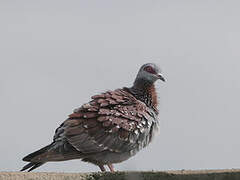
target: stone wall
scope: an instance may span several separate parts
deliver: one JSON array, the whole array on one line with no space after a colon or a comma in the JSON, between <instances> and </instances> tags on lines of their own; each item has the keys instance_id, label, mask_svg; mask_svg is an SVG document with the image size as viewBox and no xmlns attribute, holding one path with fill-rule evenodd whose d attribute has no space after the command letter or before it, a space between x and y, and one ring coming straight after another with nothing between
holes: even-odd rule
<instances>
[{"instance_id":1,"label":"stone wall","mask_svg":"<svg viewBox=\"0 0 240 180\"><path fill-rule=\"evenodd\" d=\"M0 172L0 180L159 180L215 180L240 180L240 170L234 169L229 170L212 170L190 171L185 171L187 170L180 171L150 172L123 172L109 173L111 172L103 173L51 173L47 173L41 172L42 173L35 172L37 173L31 172L30 173L24 172Z\"/></svg>"}]
</instances>

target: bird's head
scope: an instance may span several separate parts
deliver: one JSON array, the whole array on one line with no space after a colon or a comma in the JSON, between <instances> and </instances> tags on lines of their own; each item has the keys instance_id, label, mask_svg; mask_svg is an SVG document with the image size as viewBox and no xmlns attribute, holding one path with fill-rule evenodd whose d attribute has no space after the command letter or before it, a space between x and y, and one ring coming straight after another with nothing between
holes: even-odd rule
<instances>
[{"instance_id":1,"label":"bird's head","mask_svg":"<svg viewBox=\"0 0 240 180\"><path fill-rule=\"evenodd\" d=\"M165 82L165 80L161 73L161 70L156 64L152 63L149 63L142 65L137 75L136 79L140 80L141 79L147 81L151 83L153 83L159 79Z\"/></svg>"}]
</instances>

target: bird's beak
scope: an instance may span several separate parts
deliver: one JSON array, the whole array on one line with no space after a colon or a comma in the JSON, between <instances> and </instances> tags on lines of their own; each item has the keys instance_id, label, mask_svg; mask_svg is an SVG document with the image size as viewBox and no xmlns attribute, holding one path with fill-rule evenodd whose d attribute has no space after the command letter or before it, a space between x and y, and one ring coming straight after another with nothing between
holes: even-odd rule
<instances>
[{"instance_id":1,"label":"bird's beak","mask_svg":"<svg viewBox=\"0 0 240 180\"><path fill-rule=\"evenodd\" d=\"M163 74L157 74L158 79L163 80L161 81L165 82L165 80L163 76L161 75Z\"/></svg>"}]
</instances>

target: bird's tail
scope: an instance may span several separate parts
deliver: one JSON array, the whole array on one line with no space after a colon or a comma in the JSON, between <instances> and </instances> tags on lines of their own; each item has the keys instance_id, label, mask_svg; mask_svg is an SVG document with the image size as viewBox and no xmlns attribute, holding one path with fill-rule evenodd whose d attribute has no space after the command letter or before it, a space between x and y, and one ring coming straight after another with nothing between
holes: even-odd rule
<instances>
[{"instance_id":1,"label":"bird's tail","mask_svg":"<svg viewBox=\"0 0 240 180\"><path fill-rule=\"evenodd\" d=\"M23 161L31 162L29 163L22 168L21 171L24 171L28 169L28 172L32 171L34 169L39 167L45 163L44 158L41 157L45 155L43 154L46 154L51 147L52 144L49 145L44 147L39 150L32 153L23 158Z\"/></svg>"},{"instance_id":2,"label":"bird's tail","mask_svg":"<svg viewBox=\"0 0 240 180\"><path fill-rule=\"evenodd\" d=\"M82 158L87 156L83 154L77 150L70 144L67 142L61 143L63 142L57 143L58 142L54 142L44 147L39 150L32 153L23 158L23 162L24 161L30 162L28 164L21 169L21 171L27 170L28 168L28 171L32 171L33 169L37 168L47 162L52 161L63 161L68 160Z\"/></svg>"},{"instance_id":3,"label":"bird's tail","mask_svg":"<svg viewBox=\"0 0 240 180\"><path fill-rule=\"evenodd\" d=\"M36 168L37 168L44 164L46 162L38 162L40 163L35 162L31 162L29 163L22 168L21 171L24 171L28 169L28 173L29 172L35 169Z\"/></svg>"}]
</instances>

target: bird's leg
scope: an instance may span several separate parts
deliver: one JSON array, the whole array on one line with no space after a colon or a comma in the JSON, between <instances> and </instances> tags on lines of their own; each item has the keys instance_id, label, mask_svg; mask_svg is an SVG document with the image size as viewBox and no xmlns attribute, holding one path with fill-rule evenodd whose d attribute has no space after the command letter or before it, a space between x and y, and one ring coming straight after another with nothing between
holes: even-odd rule
<instances>
[{"instance_id":1,"label":"bird's leg","mask_svg":"<svg viewBox=\"0 0 240 180\"><path fill-rule=\"evenodd\" d=\"M99 165L99 169L100 168L102 172L106 172L106 170L104 166L103 165Z\"/></svg>"},{"instance_id":2,"label":"bird's leg","mask_svg":"<svg viewBox=\"0 0 240 180\"><path fill-rule=\"evenodd\" d=\"M113 165L111 164L107 164L107 165L109 168L111 172L115 172L114 169Z\"/></svg>"}]
</instances>

